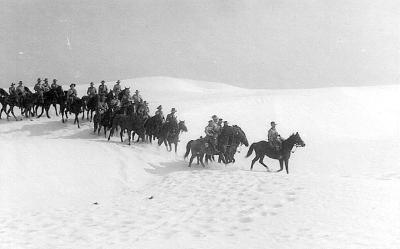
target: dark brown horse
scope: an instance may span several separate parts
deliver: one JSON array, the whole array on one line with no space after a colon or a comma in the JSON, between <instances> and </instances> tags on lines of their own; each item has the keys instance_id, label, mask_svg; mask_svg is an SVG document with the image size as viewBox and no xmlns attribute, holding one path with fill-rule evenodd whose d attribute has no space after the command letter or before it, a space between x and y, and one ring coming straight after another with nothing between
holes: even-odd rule
<instances>
[{"instance_id":1,"label":"dark brown horse","mask_svg":"<svg viewBox=\"0 0 400 249\"><path fill-rule=\"evenodd\" d=\"M255 143L251 145L247 154L246 157L249 157L252 153L254 149L256 156L252 161L250 170L252 170L254 164L258 159L260 164L261 164L269 171L270 171L267 165L263 161L264 157L267 156L273 159L279 160L280 168L277 172L283 171L283 163L285 163L285 167L287 174L289 173L288 168L289 159L292 152L293 146L300 147L304 147L305 144L298 133L293 134L287 139L282 142L282 148L277 152L276 148L266 141L262 141Z\"/></svg>"},{"instance_id":2,"label":"dark brown horse","mask_svg":"<svg viewBox=\"0 0 400 249\"><path fill-rule=\"evenodd\" d=\"M179 136L181 132L187 132L188 130L185 124L185 121L179 121L177 124L175 121L167 122L166 121L161 128L160 134L158 139L158 143L159 147L162 143L164 143L168 151L172 151L172 144L176 145L175 146L175 154L177 151L177 145L179 141Z\"/></svg>"},{"instance_id":3,"label":"dark brown horse","mask_svg":"<svg viewBox=\"0 0 400 249\"><path fill-rule=\"evenodd\" d=\"M150 142L151 144L154 139L159 138L161 130L163 123L163 121L160 115L156 115L147 119L144 125L146 131L146 135L148 139Z\"/></svg>"},{"instance_id":4,"label":"dark brown horse","mask_svg":"<svg viewBox=\"0 0 400 249\"><path fill-rule=\"evenodd\" d=\"M140 138L141 136L143 140L144 138L144 121L139 115L133 114L128 115L120 114L116 114L112 122L112 127L109 134L108 140L110 140L111 136L113 136L114 130L119 126L121 129L120 134L121 142L123 142L123 132L126 130L128 134L129 140L128 139L129 146L131 143L131 136L132 132L138 133Z\"/></svg>"},{"instance_id":5,"label":"dark brown horse","mask_svg":"<svg viewBox=\"0 0 400 249\"><path fill-rule=\"evenodd\" d=\"M188 167L191 167L194 158L197 158L198 162L200 161L201 165L205 167L203 160L204 156L206 156L206 163L208 158L210 158L215 154L219 155L222 161L225 163L224 155L221 151L215 152L210 146L208 138L202 138L202 137L196 140L191 140L187 143L186 148L186 152L184 156L186 159L191 151L191 155Z\"/></svg>"}]
</instances>

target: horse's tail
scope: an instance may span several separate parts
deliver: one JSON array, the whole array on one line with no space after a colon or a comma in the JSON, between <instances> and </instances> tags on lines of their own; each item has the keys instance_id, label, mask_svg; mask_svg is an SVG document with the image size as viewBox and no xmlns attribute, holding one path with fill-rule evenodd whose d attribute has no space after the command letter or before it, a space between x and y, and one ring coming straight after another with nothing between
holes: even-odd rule
<instances>
[{"instance_id":1,"label":"horse's tail","mask_svg":"<svg viewBox=\"0 0 400 249\"><path fill-rule=\"evenodd\" d=\"M187 143L186 148L186 152L184 156L184 158L187 158L188 154L189 155L191 147L191 145L193 141L194 140L191 140Z\"/></svg>"},{"instance_id":2,"label":"horse's tail","mask_svg":"<svg viewBox=\"0 0 400 249\"><path fill-rule=\"evenodd\" d=\"M254 149L255 143L253 143L250 147L246 156L247 157L249 157L252 153Z\"/></svg>"}]
</instances>

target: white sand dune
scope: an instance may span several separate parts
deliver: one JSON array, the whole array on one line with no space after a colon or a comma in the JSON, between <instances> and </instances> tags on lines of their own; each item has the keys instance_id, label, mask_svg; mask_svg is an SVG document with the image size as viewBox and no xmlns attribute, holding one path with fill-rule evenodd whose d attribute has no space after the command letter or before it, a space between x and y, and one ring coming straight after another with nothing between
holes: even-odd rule
<instances>
[{"instance_id":1,"label":"white sand dune","mask_svg":"<svg viewBox=\"0 0 400 249\"><path fill-rule=\"evenodd\" d=\"M400 114L400 85L390 86L288 90L254 90L238 88L223 84L159 77L121 80L121 85L140 90L153 111L161 103L166 111L173 107L178 108L178 118L186 121L189 131L182 134L177 155L170 153L155 144L134 144L129 146L114 136L109 143L104 137L92 134L93 124L85 120L80 130L70 120L64 124L57 117L18 121L0 120L0 248L249 248L400 248ZM253 171L248 170L252 158L245 158L248 148L240 146L236 164L227 166L211 163L205 168L195 165L189 169L183 158L185 142L203 135L204 127L212 114L216 114L232 123L242 127L250 143L265 139L270 121L274 119L283 138L298 131L307 146L293 153L289 166L290 174L267 172L257 163ZM274 170L278 169L278 162L266 158L266 163ZM78 87L79 96L84 94L87 84Z\"/></svg>"}]
</instances>

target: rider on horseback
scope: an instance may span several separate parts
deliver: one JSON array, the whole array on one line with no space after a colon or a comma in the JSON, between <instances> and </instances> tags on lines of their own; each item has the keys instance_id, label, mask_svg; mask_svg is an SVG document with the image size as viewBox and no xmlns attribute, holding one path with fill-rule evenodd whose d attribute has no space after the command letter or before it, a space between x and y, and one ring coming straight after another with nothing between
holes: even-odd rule
<instances>
[{"instance_id":1,"label":"rider on horseback","mask_svg":"<svg viewBox=\"0 0 400 249\"><path fill-rule=\"evenodd\" d=\"M176 122L177 124L177 117L175 115L176 111L177 112L175 108L172 108L171 111L171 113L167 115L166 120L167 123Z\"/></svg>"},{"instance_id":2,"label":"rider on horseback","mask_svg":"<svg viewBox=\"0 0 400 249\"><path fill-rule=\"evenodd\" d=\"M41 79L39 78L38 77L37 82L34 87L35 92L38 93L39 97L41 103L44 103L43 93L43 89L44 90L42 85L41 84Z\"/></svg>"},{"instance_id":3,"label":"rider on horseback","mask_svg":"<svg viewBox=\"0 0 400 249\"><path fill-rule=\"evenodd\" d=\"M160 105L157 107L157 111L155 113L156 117L158 115L161 120L164 121L165 119L164 114L163 116L162 105Z\"/></svg>"},{"instance_id":4,"label":"rider on horseback","mask_svg":"<svg viewBox=\"0 0 400 249\"><path fill-rule=\"evenodd\" d=\"M216 146L217 148L217 143L216 139L218 135L215 129L215 124L213 120L209 120L208 124L205 128L205 130L204 130L206 135L205 139L208 143L212 149L213 151L217 151Z\"/></svg>"},{"instance_id":5,"label":"rider on horseback","mask_svg":"<svg viewBox=\"0 0 400 249\"><path fill-rule=\"evenodd\" d=\"M142 99L141 95L140 95L138 90L136 90L134 95L132 96L135 104L139 103L143 100Z\"/></svg>"},{"instance_id":6,"label":"rider on horseback","mask_svg":"<svg viewBox=\"0 0 400 249\"><path fill-rule=\"evenodd\" d=\"M116 84L114 85L113 89L114 95L115 93L118 97L118 95L121 91L120 80L117 80Z\"/></svg>"},{"instance_id":7,"label":"rider on horseback","mask_svg":"<svg viewBox=\"0 0 400 249\"><path fill-rule=\"evenodd\" d=\"M46 92L50 91L50 85L48 83L48 79L46 78L45 77L44 82L42 86L44 92Z\"/></svg>"},{"instance_id":8,"label":"rider on horseback","mask_svg":"<svg viewBox=\"0 0 400 249\"><path fill-rule=\"evenodd\" d=\"M99 95L107 95L108 91L107 85L105 85L105 81L103 80L102 79L101 84L98 88L98 91Z\"/></svg>"},{"instance_id":9,"label":"rider on horseback","mask_svg":"<svg viewBox=\"0 0 400 249\"><path fill-rule=\"evenodd\" d=\"M108 106L106 102L106 99L104 95L101 95L100 100L98 104L98 108L97 111L99 114L103 114L108 108Z\"/></svg>"},{"instance_id":10,"label":"rider on horseback","mask_svg":"<svg viewBox=\"0 0 400 249\"><path fill-rule=\"evenodd\" d=\"M97 91L95 87L94 88L94 83L92 82L91 81L90 86L87 90L87 96L88 94L89 98L94 97L97 93Z\"/></svg>"},{"instance_id":11,"label":"rider on horseback","mask_svg":"<svg viewBox=\"0 0 400 249\"><path fill-rule=\"evenodd\" d=\"M282 143L282 139L281 137L276 130L275 125L276 127L276 123L273 121L269 124L271 124L271 127L268 132L268 142L271 146L275 148L277 152L280 150Z\"/></svg>"},{"instance_id":12,"label":"rider on horseback","mask_svg":"<svg viewBox=\"0 0 400 249\"><path fill-rule=\"evenodd\" d=\"M25 89L23 85L23 82L21 81L19 81L18 86L16 89L16 101L19 105L21 101L21 98L25 96L26 94Z\"/></svg>"},{"instance_id":13,"label":"rider on horseback","mask_svg":"<svg viewBox=\"0 0 400 249\"><path fill-rule=\"evenodd\" d=\"M70 88L67 93L67 107L70 111L71 104L72 105L74 100L77 96L77 92L75 88L76 84L72 83L70 86Z\"/></svg>"},{"instance_id":14,"label":"rider on horseback","mask_svg":"<svg viewBox=\"0 0 400 249\"><path fill-rule=\"evenodd\" d=\"M58 87L57 80L58 79L53 79L53 83L51 85L51 89L56 89Z\"/></svg>"},{"instance_id":15,"label":"rider on horseback","mask_svg":"<svg viewBox=\"0 0 400 249\"><path fill-rule=\"evenodd\" d=\"M9 94L12 95L16 95L16 92L15 83L11 83L11 86L9 88Z\"/></svg>"}]
</instances>

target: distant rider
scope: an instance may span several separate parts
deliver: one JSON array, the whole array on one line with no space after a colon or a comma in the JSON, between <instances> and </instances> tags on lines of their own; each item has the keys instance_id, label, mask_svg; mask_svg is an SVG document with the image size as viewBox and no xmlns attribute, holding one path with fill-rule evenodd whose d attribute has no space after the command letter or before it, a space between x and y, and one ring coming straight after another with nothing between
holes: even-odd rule
<instances>
[{"instance_id":1,"label":"distant rider","mask_svg":"<svg viewBox=\"0 0 400 249\"><path fill-rule=\"evenodd\" d=\"M277 133L276 127L276 123L273 121L270 123L271 127L268 132L268 140L269 144L275 148L277 150L275 151L279 151L281 147L282 143L282 139L278 132Z\"/></svg>"},{"instance_id":2,"label":"distant rider","mask_svg":"<svg viewBox=\"0 0 400 249\"><path fill-rule=\"evenodd\" d=\"M90 85L87 90L87 94L90 98L95 96L97 93L97 91L95 87L94 88L94 83L92 82L91 81Z\"/></svg>"}]
</instances>

